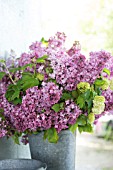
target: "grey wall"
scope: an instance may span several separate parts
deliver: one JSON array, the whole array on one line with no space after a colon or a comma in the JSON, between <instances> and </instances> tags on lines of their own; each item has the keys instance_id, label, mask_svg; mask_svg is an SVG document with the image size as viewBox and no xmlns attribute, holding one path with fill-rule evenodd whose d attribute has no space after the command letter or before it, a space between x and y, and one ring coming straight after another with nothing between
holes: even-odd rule
<instances>
[{"instance_id":1,"label":"grey wall","mask_svg":"<svg viewBox=\"0 0 113 170\"><path fill-rule=\"evenodd\" d=\"M41 39L41 9L40 0L0 0L0 56L8 56L12 48L16 53L18 57L23 52L28 50L28 46L33 42ZM25 146L22 145L18 146L14 146L13 142L9 141L4 145L4 144L3 140L0 140L0 159L2 159L2 157L11 158L15 157L16 158L30 158L29 145Z\"/></svg>"},{"instance_id":2,"label":"grey wall","mask_svg":"<svg viewBox=\"0 0 113 170\"><path fill-rule=\"evenodd\" d=\"M41 9L40 0L0 0L0 56L3 55L4 55L8 52L9 53L12 48L19 56L22 52L23 52L28 50L28 46L33 42L41 39Z\"/></svg>"}]
</instances>

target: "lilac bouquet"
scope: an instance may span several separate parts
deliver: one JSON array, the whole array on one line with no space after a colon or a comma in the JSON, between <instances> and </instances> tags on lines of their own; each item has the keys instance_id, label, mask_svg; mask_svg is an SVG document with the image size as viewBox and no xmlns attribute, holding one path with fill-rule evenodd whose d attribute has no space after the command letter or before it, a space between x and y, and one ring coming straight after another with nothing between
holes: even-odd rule
<instances>
[{"instance_id":1,"label":"lilac bouquet","mask_svg":"<svg viewBox=\"0 0 113 170\"><path fill-rule=\"evenodd\" d=\"M88 60L84 55L81 54L81 48L79 42L76 41L70 49L65 48L64 44L66 37L64 33L58 33L54 37L50 37L47 42L43 37L40 42L33 43L29 48L30 49L29 53L24 53L17 59L10 61L9 65L7 60L0 59L0 137L12 137L17 144L19 142L18 138L23 135L23 142L26 142L26 136L29 134L36 134L44 131L44 139L48 139L51 142L57 143L58 139L58 133L63 130L68 129L75 133L76 127L81 132L92 132L94 123L103 115L113 109L113 58L110 53L103 51L89 53L90 57Z\"/></svg>"}]
</instances>

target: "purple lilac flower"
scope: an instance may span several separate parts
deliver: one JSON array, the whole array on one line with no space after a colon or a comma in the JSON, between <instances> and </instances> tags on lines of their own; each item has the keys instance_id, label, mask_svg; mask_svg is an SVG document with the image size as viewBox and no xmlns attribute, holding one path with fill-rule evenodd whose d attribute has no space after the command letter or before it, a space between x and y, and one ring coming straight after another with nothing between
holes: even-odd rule
<instances>
[{"instance_id":1,"label":"purple lilac flower","mask_svg":"<svg viewBox=\"0 0 113 170\"><path fill-rule=\"evenodd\" d=\"M83 82L87 82L93 84L95 80L99 77L104 67L107 67L111 72L111 77L113 74L113 69L112 65L113 57L108 53L104 51L94 52L90 52L90 59L86 60L85 56L81 54L80 50L80 46L77 47L75 43L69 50L65 49L64 44L66 37L64 33L58 33L54 37L50 37L48 41L48 46L45 48L41 42L37 42L33 43L30 47L30 52L22 54L19 60L19 66L23 66L27 64L35 62L36 59L41 57L44 55L48 55L48 59L47 59L46 63L38 64L36 66L36 72L40 73L44 75L44 81L40 87L33 87L26 90L26 94L22 98L22 104L16 106L6 100L5 95L8 86L11 82L9 78L5 75L0 84L0 108L4 108L4 115L6 119L5 121L0 121L0 137L7 135L7 127L9 126L14 129L18 130L19 132L23 132L27 130L36 131L37 129L44 130L48 129L52 127L55 127L58 133L63 129L67 129L69 124L71 125L75 124L78 117L83 112L79 108L75 103L75 102L71 100L67 100L64 104L64 109L60 110L59 112L55 112L51 107L55 104L59 102L63 91L66 90L70 91L75 90L78 83ZM108 111L113 109L113 91L107 90L102 92L102 94L106 99L105 105L106 103L105 111L101 114L96 116L96 120ZM47 75L45 70L48 66L53 69L53 73ZM17 72L16 74L12 75L14 79L21 79L21 73ZM48 82L50 78L55 79L59 86L52 82ZM34 68L27 68L26 70L34 74ZM26 144L26 136L22 138ZM87 116L87 112L83 113Z\"/></svg>"},{"instance_id":2,"label":"purple lilac flower","mask_svg":"<svg viewBox=\"0 0 113 170\"><path fill-rule=\"evenodd\" d=\"M57 83L62 84L65 89L71 91L75 89L76 89L77 84L81 81L82 76L80 74L84 68L85 62L85 57L82 55L74 55L70 57L67 53L63 52L65 53L62 53L61 57L56 57L55 59L51 59L51 67L53 68L53 72L50 76L55 79L56 79ZM58 55L59 55L59 53L55 54Z\"/></svg>"},{"instance_id":3,"label":"purple lilac flower","mask_svg":"<svg viewBox=\"0 0 113 170\"><path fill-rule=\"evenodd\" d=\"M4 95L5 90L6 89L1 86L2 88L0 90L0 108L8 111L6 112L1 113L3 117L4 115L5 119L3 121L1 116L0 118L0 137L9 136L8 132L8 128L13 128L13 126L10 121L10 120L9 116L10 118L9 112L10 108L8 107L12 105L8 105L8 103Z\"/></svg>"},{"instance_id":4,"label":"purple lilac flower","mask_svg":"<svg viewBox=\"0 0 113 170\"><path fill-rule=\"evenodd\" d=\"M106 63L105 68L109 69L110 71L110 76L113 77L113 56L111 57L110 57L109 61Z\"/></svg>"},{"instance_id":5,"label":"purple lilac flower","mask_svg":"<svg viewBox=\"0 0 113 170\"><path fill-rule=\"evenodd\" d=\"M28 139L28 135L23 135L21 141L24 145L27 145L29 143Z\"/></svg>"},{"instance_id":6,"label":"purple lilac flower","mask_svg":"<svg viewBox=\"0 0 113 170\"><path fill-rule=\"evenodd\" d=\"M102 94L105 98L106 99L105 104L105 111L108 111L113 110L113 91L109 89L104 91L103 90Z\"/></svg>"},{"instance_id":7,"label":"purple lilac flower","mask_svg":"<svg viewBox=\"0 0 113 170\"><path fill-rule=\"evenodd\" d=\"M2 97L0 107L3 107L4 109L4 115L8 117L10 121L17 130L20 131L24 132L27 129L35 130L38 128L42 128L46 129L51 127L51 118L50 121L48 116L46 121L45 122L46 115L48 115L49 114L48 109L50 110L50 107L54 104L58 102L61 96L62 92L62 90L60 90L58 86L51 82L48 83L44 83L42 88L40 89L37 88L39 87L34 87L29 89L26 91L26 95L23 98L22 103L23 104L14 106L14 105L9 103L6 99L4 95L2 95ZM38 117L38 113L39 115L39 120Z\"/></svg>"},{"instance_id":8,"label":"purple lilac flower","mask_svg":"<svg viewBox=\"0 0 113 170\"><path fill-rule=\"evenodd\" d=\"M57 129L58 133L62 130L65 129L67 129L69 124L71 125L75 124L78 117L82 112L79 108L72 100L69 100L65 102L65 109L60 111L60 112L53 114L53 123L55 128Z\"/></svg>"},{"instance_id":9,"label":"purple lilac flower","mask_svg":"<svg viewBox=\"0 0 113 170\"><path fill-rule=\"evenodd\" d=\"M26 96L24 97L23 98L22 105L25 109L26 108L26 104L30 105L34 103L35 103L35 107L33 104L32 108L33 108L37 109L35 110L41 112L41 110L45 109L45 110L49 107L50 107L56 103L60 100L62 94L62 90L60 89L59 88L59 87L52 82L44 83L43 81L42 88L40 89L37 88L39 87L34 87L27 90L26 92ZM30 99L32 100L29 100Z\"/></svg>"},{"instance_id":10,"label":"purple lilac flower","mask_svg":"<svg viewBox=\"0 0 113 170\"><path fill-rule=\"evenodd\" d=\"M66 39L66 35L63 33L57 32L54 37L50 37L48 41L49 43L49 47L54 48L61 48L63 45Z\"/></svg>"},{"instance_id":11,"label":"purple lilac flower","mask_svg":"<svg viewBox=\"0 0 113 170\"><path fill-rule=\"evenodd\" d=\"M0 127L0 138L6 136L7 133L8 132Z\"/></svg>"},{"instance_id":12,"label":"purple lilac flower","mask_svg":"<svg viewBox=\"0 0 113 170\"><path fill-rule=\"evenodd\" d=\"M69 55L70 56L72 56L76 54L80 54L81 49L81 45L80 45L79 41L75 41L75 43L73 45L67 52Z\"/></svg>"},{"instance_id":13,"label":"purple lilac flower","mask_svg":"<svg viewBox=\"0 0 113 170\"><path fill-rule=\"evenodd\" d=\"M39 89L37 87L33 87L33 88L27 90L26 96L24 97L23 98L22 104L20 105L15 106L11 104L4 98L4 99L1 103L4 108L4 114L10 121L14 128L16 128L18 131L23 132L28 129L36 131L37 129L38 128L42 130L44 130L48 129L52 127L55 127L59 133L62 129L64 129L68 128L68 124L74 124L76 121L77 117L81 114L81 110L75 104L73 101L66 101L65 108L59 112L57 113L52 110L50 106L57 102L58 102L59 94L58 96L54 98L53 94L55 95L54 90L53 92L54 87L54 83L51 87L52 83L49 83L50 90L52 90L51 93L51 95L54 100L49 102L46 100L45 102L43 99L44 96L41 97L38 92L39 92ZM41 89L45 89L43 88L46 87L44 92L43 90L42 92L42 95L44 93L48 96L45 92L49 89L48 88L47 84ZM39 100L40 101L37 106L37 101ZM56 88L56 91L58 91L58 88ZM46 104L47 102L47 106ZM45 107L45 111L44 109Z\"/></svg>"},{"instance_id":14,"label":"purple lilac flower","mask_svg":"<svg viewBox=\"0 0 113 170\"><path fill-rule=\"evenodd\" d=\"M94 83L94 82L100 75L107 62L108 62L111 57L110 53L104 51L100 51L98 52L91 52L90 54L90 58L88 62L87 60L87 62L82 73L81 74L83 77L84 81L89 82L90 84Z\"/></svg>"},{"instance_id":15,"label":"purple lilac flower","mask_svg":"<svg viewBox=\"0 0 113 170\"><path fill-rule=\"evenodd\" d=\"M0 119L0 138L6 136L8 131L7 130L7 126L9 126L9 125L8 121L4 120L3 121L1 117Z\"/></svg>"}]
</instances>

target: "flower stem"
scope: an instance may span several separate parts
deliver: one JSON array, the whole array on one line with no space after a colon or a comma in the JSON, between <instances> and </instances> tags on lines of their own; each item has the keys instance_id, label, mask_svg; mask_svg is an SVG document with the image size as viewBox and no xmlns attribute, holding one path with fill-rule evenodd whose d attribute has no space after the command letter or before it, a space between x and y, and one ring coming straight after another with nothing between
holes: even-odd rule
<instances>
[{"instance_id":1,"label":"flower stem","mask_svg":"<svg viewBox=\"0 0 113 170\"><path fill-rule=\"evenodd\" d=\"M4 64L4 65L8 74L10 79L14 85L16 84L13 79L5 63Z\"/></svg>"}]
</instances>

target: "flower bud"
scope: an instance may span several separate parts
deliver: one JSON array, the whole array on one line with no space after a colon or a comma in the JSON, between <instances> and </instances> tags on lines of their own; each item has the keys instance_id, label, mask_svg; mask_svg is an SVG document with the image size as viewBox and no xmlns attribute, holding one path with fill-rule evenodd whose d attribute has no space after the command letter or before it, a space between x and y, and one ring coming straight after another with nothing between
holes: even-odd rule
<instances>
[{"instance_id":1,"label":"flower bud","mask_svg":"<svg viewBox=\"0 0 113 170\"><path fill-rule=\"evenodd\" d=\"M81 93L83 93L87 91L89 88L90 90L90 84L86 82L79 82L81 83L77 84L77 87Z\"/></svg>"},{"instance_id":2,"label":"flower bud","mask_svg":"<svg viewBox=\"0 0 113 170\"><path fill-rule=\"evenodd\" d=\"M105 101L105 97L103 96L95 96L94 101L99 102L100 102L104 103Z\"/></svg>"},{"instance_id":3,"label":"flower bud","mask_svg":"<svg viewBox=\"0 0 113 170\"><path fill-rule=\"evenodd\" d=\"M97 115L102 113L103 112L105 108L105 103L104 105L105 100L104 96L95 96L94 101L93 99L93 104L92 113L97 114Z\"/></svg>"},{"instance_id":4,"label":"flower bud","mask_svg":"<svg viewBox=\"0 0 113 170\"><path fill-rule=\"evenodd\" d=\"M102 79L106 82L101 86L102 90L105 90L109 88L110 82L107 78Z\"/></svg>"},{"instance_id":5,"label":"flower bud","mask_svg":"<svg viewBox=\"0 0 113 170\"><path fill-rule=\"evenodd\" d=\"M90 113L88 116L88 119L89 123L93 123L95 119L95 117L94 113Z\"/></svg>"},{"instance_id":6,"label":"flower bud","mask_svg":"<svg viewBox=\"0 0 113 170\"><path fill-rule=\"evenodd\" d=\"M110 89L113 90L113 77L110 82Z\"/></svg>"}]
</instances>

